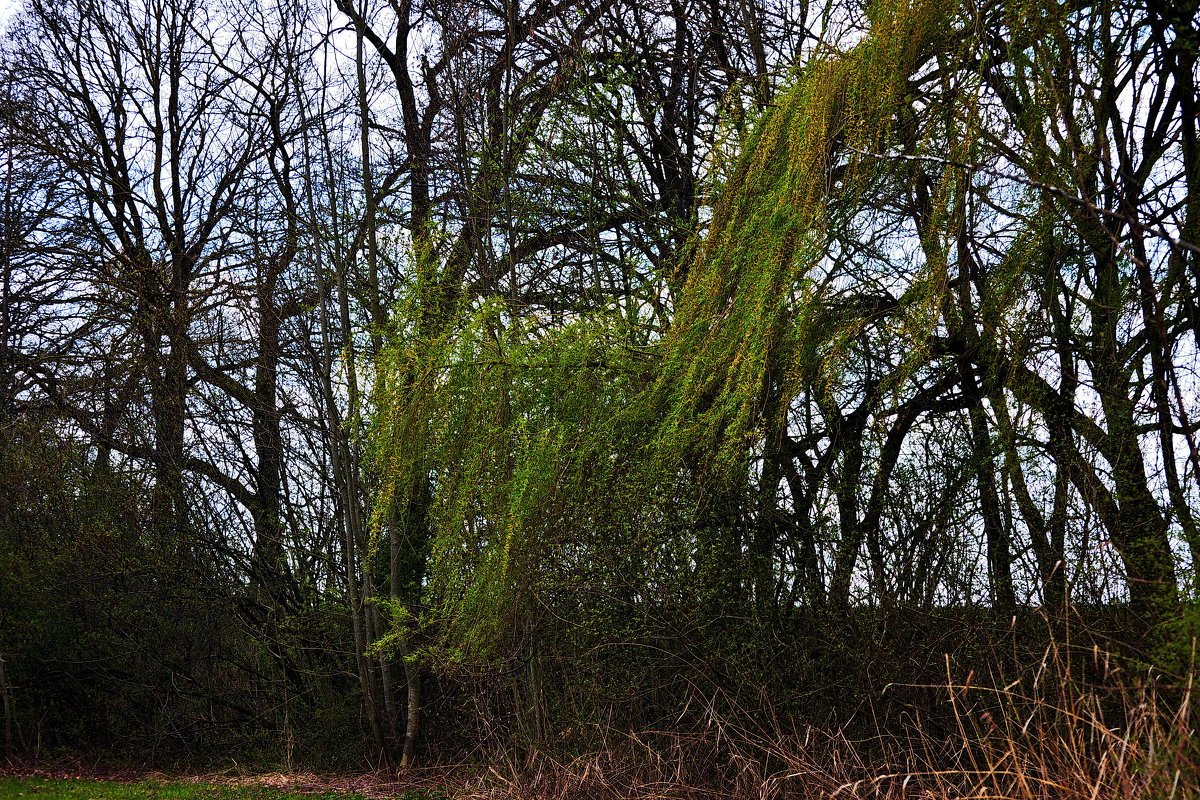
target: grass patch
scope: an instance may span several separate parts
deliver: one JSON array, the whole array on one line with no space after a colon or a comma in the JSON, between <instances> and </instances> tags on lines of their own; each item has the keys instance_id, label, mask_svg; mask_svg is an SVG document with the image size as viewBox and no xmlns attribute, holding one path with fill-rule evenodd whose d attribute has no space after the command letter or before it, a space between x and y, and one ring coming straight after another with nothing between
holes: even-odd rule
<instances>
[{"instance_id":1,"label":"grass patch","mask_svg":"<svg viewBox=\"0 0 1200 800\"><path fill-rule=\"evenodd\" d=\"M363 800L361 795L340 792L298 793L266 786L222 786L209 784L147 780L131 783L83 779L0 778L0 800Z\"/></svg>"}]
</instances>

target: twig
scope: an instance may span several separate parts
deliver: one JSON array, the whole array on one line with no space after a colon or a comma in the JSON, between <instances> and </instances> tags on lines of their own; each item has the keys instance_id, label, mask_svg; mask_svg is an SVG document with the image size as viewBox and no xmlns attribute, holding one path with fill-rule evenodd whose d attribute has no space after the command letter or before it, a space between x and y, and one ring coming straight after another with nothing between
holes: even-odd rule
<instances>
[{"instance_id":1,"label":"twig","mask_svg":"<svg viewBox=\"0 0 1200 800\"><path fill-rule=\"evenodd\" d=\"M1095 214L1122 222L1140 231L1157 237L1169 243L1172 247L1200 254L1200 246L1173 236L1160 227L1156 228L1122 214L1099 207L1086 198L1072 194L1058 187L1029 178L1009 173L990 167L936 156L874 153L847 145L847 149L860 155L883 160L893 160L935 164L963 169L974 172L978 172L1047 192L1063 200L1080 205Z\"/></svg>"}]
</instances>

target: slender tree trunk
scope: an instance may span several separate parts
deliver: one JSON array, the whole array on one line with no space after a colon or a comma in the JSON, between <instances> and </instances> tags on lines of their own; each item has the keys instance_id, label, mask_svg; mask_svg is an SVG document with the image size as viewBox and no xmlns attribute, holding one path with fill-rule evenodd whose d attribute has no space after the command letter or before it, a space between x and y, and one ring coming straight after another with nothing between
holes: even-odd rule
<instances>
[{"instance_id":1,"label":"slender tree trunk","mask_svg":"<svg viewBox=\"0 0 1200 800\"><path fill-rule=\"evenodd\" d=\"M989 428L982 402L982 394L972 367L964 364L964 387L972 398L968 411L975 472L985 539L992 602L997 609L1010 612L1016 604L1009 543L1003 525L994 456Z\"/></svg>"},{"instance_id":2,"label":"slender tree trunk","mask_svg":"<svg viewBox=\"0 0 1200 800\"><path fill-rule=\"evenodd\" d=\"M257 300L259 321L255 379L251 423L257 463L255 473L257 507L252 509L255 537L250 569L251 585L274 610L285 605L284 589L286 568L282 524L282 448L281 417L277 405L280 322L274 296L278 275L273 265L259 281Z\"/></svg>"},{"instance_id":3,"label":"slender tree trunk","mask_svg":"<svg viewBox=\"0 0 1200 800\"><path fill-rule=\"evenodd\" d=\"M400 763L400 768L408 768L415 764L415 745L420 726L421 705L420 666L411 650L407 636L399 636L398 641L398 649L404 669L407 689L406 720Z\"/></svg>"},{"instance_id":4,"label":"slender tree trunk","mask_svg":"<svg viewBox=\"0 0 1200 800\"><path fill-rule=\"evenodd\" d=\"M186 544L187 514L182 466L184 453L187 382L186 352L187 320L179 301L169 300L160 306L151 340L146 344L151 351L149 361L154 367L150 392L155 435L155 486L152 498L152 507L160 545L166 553L179 557Z\"/></svg>"},{"instance_id":5,"label":"slender tree trunk","mask_svg":"<svg viewBox=\"0 0 1200 800\"><path fill-rule=\"evenodd\" d=\"M7 757L12 757L15 753L15 747L13 717L14 711L12 702L11 691L7 678L6 665L3 648L0 646L0 711L3 715L4 741L5 753Z\"/></svg>"},{"instance_id":6,"label":"slender tree trunk","mask_svg":"<svg viewBox=\"0 0 1200 800\"><path fill-rule=\"evenodd\" d=\"M339 412L339 402L333 383L337 360L332 332L330 282L326 279L325 247L318 246L315 251L320 337L318 373L324 420L324 432L327 439L333 471L332 479L337 493L341 539L342 576L345 583L345 600L350 619L355 668L363 701L363 708L377 752L384 751L384 738L374 691L369 661L366 655L367 641L358 576L358 543L366 540L358 476L358 463L347 435L347 423ZM347 343L345 355L351 420L355 418L359 395L345 277L345 267L339 258L334 258L334 283L339 321ZM329 146L332 137L324 125L325 117L323 109L318 109L325 167L329 175L336 174ZM305 182L305 200L310 218L315 226L318 216L313 190L314 180L310 175ZM306 153L311 151L307 107L301 105Z\"/></svg>"},{"instance_id":7,"label":"slender tree trunk","mask_svg":"<svg viewBox=\"0 0 1200 800\"><path fill-rule=\"evenodd\" d=\"M1129 368L1122 364L1118 336L1123 298L1123 288L1111 239L1098 223L1089 220L1091 239L1096 258L1097 297L1092 306L1093 345L1091 355L1091 367L1099 391L1107 432L1103 455L1110 465L1117 510L1115 525L1110 529L1113 541L1125 564L1131 601L1134 609L1151 623L1162 618L1176 602L1178 586L1167 526L1157 501L1149 489L1148 476L1135 421L1134 401L1128 395L1130 380Z\"/></svg>"}]
</instances>

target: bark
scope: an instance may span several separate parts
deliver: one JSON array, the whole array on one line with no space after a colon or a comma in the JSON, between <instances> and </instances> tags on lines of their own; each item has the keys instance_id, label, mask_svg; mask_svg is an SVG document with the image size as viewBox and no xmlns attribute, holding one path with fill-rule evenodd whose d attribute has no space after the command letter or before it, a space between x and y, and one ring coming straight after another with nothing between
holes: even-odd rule
<instances>
[{"instance_id":1,"label":"bark","mask_svg":"<svg viewBox=\"0 0 1200 800\"><path fill-rule=\"evenodd\" d=\"M0 647L0 712L3 716L5 756L10 758L15 755L14 722L14 712L10 687L8 683L4 651Z\"/></svg>"}]
</instances>

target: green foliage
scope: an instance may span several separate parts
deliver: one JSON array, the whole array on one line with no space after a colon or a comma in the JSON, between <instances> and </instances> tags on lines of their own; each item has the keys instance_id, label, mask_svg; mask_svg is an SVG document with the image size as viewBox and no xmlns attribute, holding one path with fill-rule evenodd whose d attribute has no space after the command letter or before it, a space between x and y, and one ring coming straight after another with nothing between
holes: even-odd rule
<instances>
[{"instance_id":1,"label":"green foliage","mask_svg":"<svg viewBox=\"0 0 1200 800\"><path fill-rule=\"evenodd\" d=\"M399 800L449 800L449 798L443 791L436 789L429 790L421 789L411 789L405 791L398 796Z\"/></svg>"},{"instance_id":2,"label":"green foliage","mask_svg":"<svg viewBox=\"0 0 1200 800\"><path fill-rule=\"evenodd\" d=\"M945 23L950 4L939 2L873 4L871 33L847 53L822 53L809 62L748 137L738 166L714 208L712 226L689 255L687 277L656 384L655 411L663 417L655 447L681 461L701 462L706 478L744 477L747 459L761 439L767 413L784 414L792 398L815 382L828 386L863 320L855 313L832 315L825 304L818 270L829 254L830 230L846 223L860 208L862 193L878 173L879 162L858 152L877 153L905 97L908 76L949 30ZM782 395L767 403L773 379Z\"/></svg>"},{"instance_id":3,"label":"green foliage","mask_svg":"<svg viewBox=\"0 0 1200 800\"><path fill-rule=\"evenodd\" d=\"M622 466L617 455L630 443L623 417L644 378L647 353L630 343L638 336L631 323L614 315L590 317L547 331L535 317L514 316L502 303L492 302L473 310L455 327L434 341L396 342L385 355L376 396L380 411L375 430L375 465L385 477L375 523L401 519L423 489L433 494L427 516L431 537L432 591L454 646L464 652L488 646L532 597L522 593L548 565L562 562L587 526L581 515L601 515L589 501L599 485L620 490Z\"/></svg>"},{"instance_id":4,"label":"green foliage","mask_svg":"<svg viewBox=\"0 0 1200 800\"><path fill-rule=\"evenodd\" d=\"M682 255L673 324L659 337L629 304L572 316L558 326L497 300L465 309L443 325L418 324L394 336L378 367L372 444L374 469L383 478L374 513L377 530L395 525L409 540L428 540L433 618L443 633L444 657L469 660L499 653L525 637L525 627L550 603L576 625L612 635L612 621L583 614L587 592L613 597L669 596L683 602L736 603L744 581L734 537L736 498L748 490L749 460L762 444L764 431L801 391L833 385L842 359L863 326L861 315L830 313L817 272L829 249L830 230L854 215L865 187L879 177L879 161L855 151L876 152L893 125L915 65L939 46L950 6L940 2L875 3L871 33L847 52L823 52L796 75L793 85L753 127L715 205L711 228ZM927 331L943 279L931 275L905 302L912 327ZM397 318L427 321L430 302L418 291Z\"/></svg>"}]
</instances>

